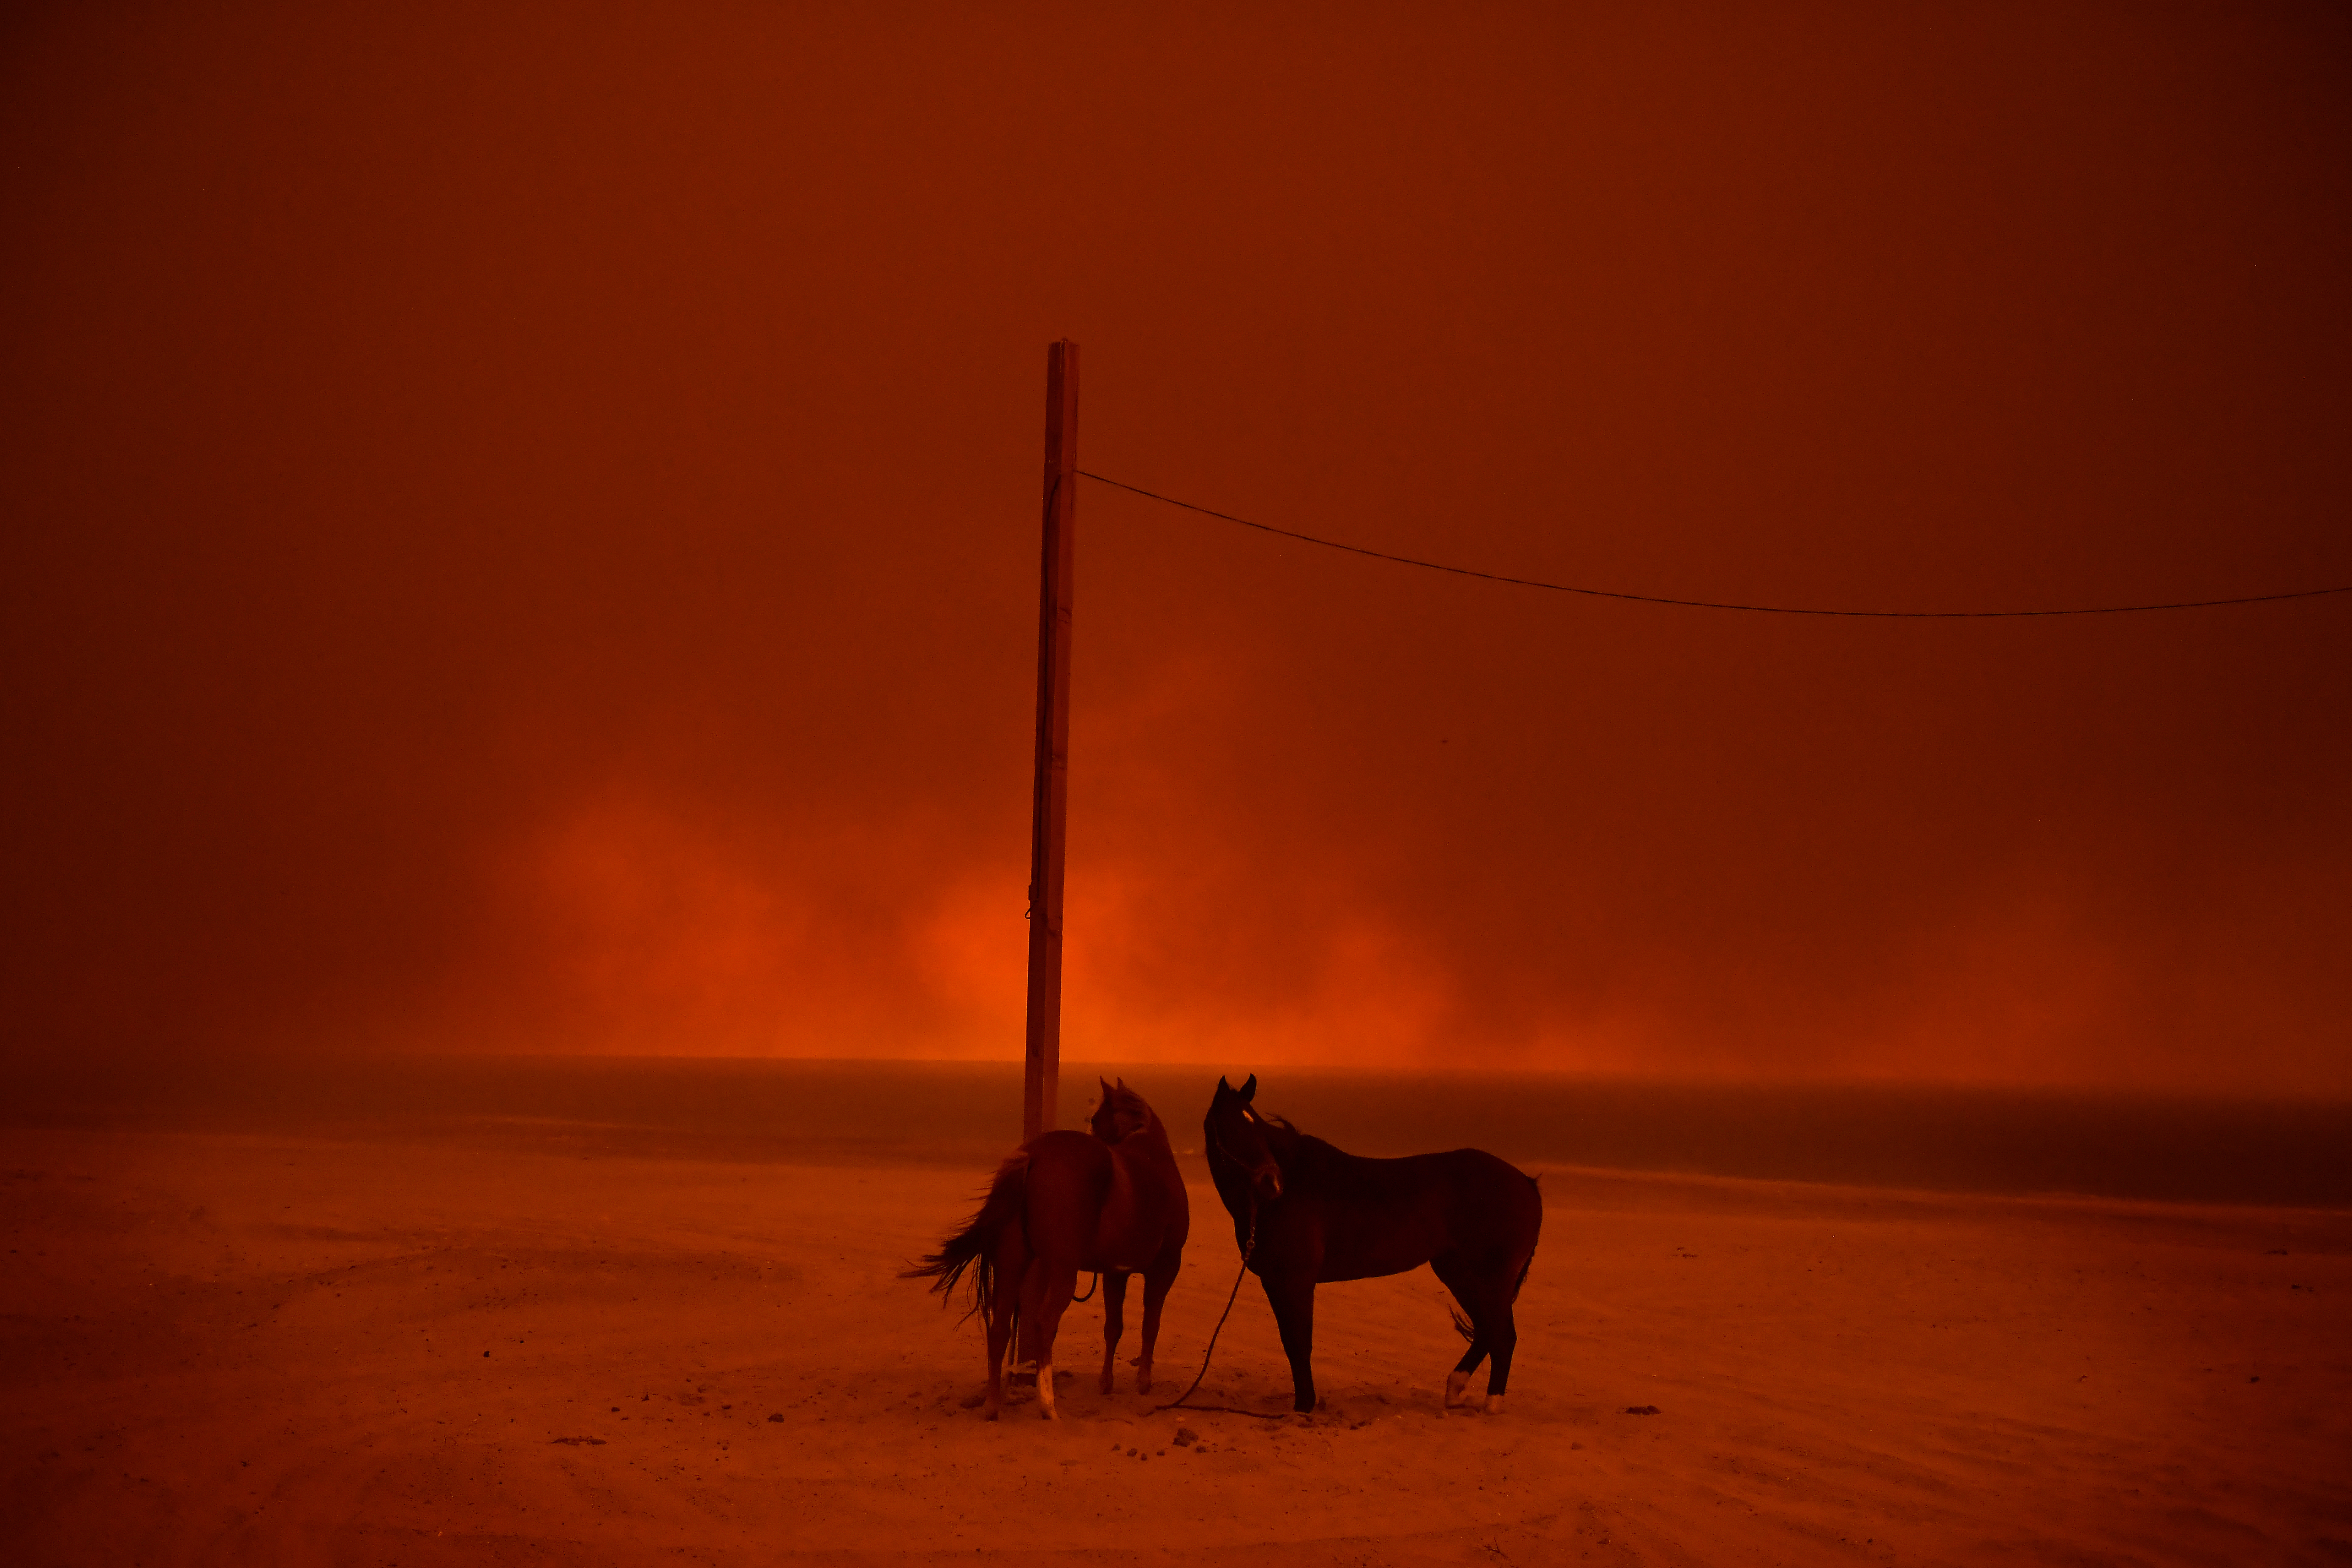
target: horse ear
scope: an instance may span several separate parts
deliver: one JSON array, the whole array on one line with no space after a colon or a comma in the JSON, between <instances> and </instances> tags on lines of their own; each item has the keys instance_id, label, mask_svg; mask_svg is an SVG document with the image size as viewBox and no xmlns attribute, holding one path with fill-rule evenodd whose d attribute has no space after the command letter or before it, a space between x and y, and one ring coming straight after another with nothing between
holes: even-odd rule
<instances>
[{"instance_id":1,"label":"horse ear","mask_svg":"<svg viewBox=\"0 0 2352 1568\"><path fill-rule=\"evenodd\" d=\"M1111 1085L1108 1080L1101 1079L1098 1074L1098 1083L1104 1099L1108 1099L1111 1091Z\"/></svg>"},{"instance_id":2,"label":"horse ear","mask_svg":"<svg viewBox=\"0 0 2352 1568\"><path fill-rule=\"evenodd\" d=\"M1254 1099L1256 1088L1256 1079L1254 1072L1239 1091L1239 1098L1246 1103Z\"/></svg>"},{"instance_id":3,"label":"horse ear","mask_svg":"<svg viewBox=\"0 0 2352 1568\"><path fill-rule=\"evenodd\" d=\"M1217 1095L1220 1098L1230 1095L1233 1091L1231 1087L1224 1076L1221 1075L1218 1085Z\"/></svg>"}]
</instances>

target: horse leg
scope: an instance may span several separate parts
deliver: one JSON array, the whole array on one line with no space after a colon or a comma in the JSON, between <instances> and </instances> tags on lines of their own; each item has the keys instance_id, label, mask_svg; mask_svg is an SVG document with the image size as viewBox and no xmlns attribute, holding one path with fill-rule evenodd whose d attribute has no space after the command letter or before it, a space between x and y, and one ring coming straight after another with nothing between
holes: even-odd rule
<instances>
[{"instance_id":1,"label":"horse leg","mask_svg":"<svg viewBox=\"0 0 2352 1568\"><path fill-rule=\"evenodd\" d=\"M1476 1331L1474 1324L1474 1337L1465 1355L1447 1374L1444 1404L1446 1408L1463 1408L1470 1404L1466 1390L1477 1366L1486 1359L1489 1352L1486 1335Z\"/></svg>"},{"instance_id":2,"label":"horse leg","mask_svg":"<svg viewBox=\"0 0 2352 1568\"><path fill-rule=\"evenodd\" d=\"M1514 1307L1507 1289L1496 1289L1492 1327L1482 1336L1489 1341L1492 1346L1493 1361L1486 1405L1487 1415L1504 1414L1506 1391L1516 1347L1516 1331Z\"/></svg>"},{"instance_id":3,"label":"horse leg","mask_svg":"<svg viewBox=\"0 0 2352 1568\"><path fill-rule=\"evenodd\" d=\"M1021 1341L1035 1365L1041 1418L1058 1421L1053 1384L1052 1352L1060 1321L1073 1299L1077 1270L1074 1262L1040 1257L1032 1263L1022 1293Z\"/></svg>"},{"instance_id":4,"label":"horse leg","mask_svg":"<svg viewBox=\"0 0 2352 1568\"><path fill-rule=\"evenodd\" d=\"M1003 1405L1003 1364L1013 1325L1012 1309L1008 1307L989 1312L986 1331L989 1362L983 1419L993 1421L999 1419Z\"/></svg>"},{"instance_id":5,"label":"horse leg","mask_svg":"<svg viewBox=\"0 0 2352 1568\"><path fill-rule=\"evenodd\" d=\"M1491 1415L1502 1415L1509 1371L1516 1346L1516 1329L1512 1305L1512 1286L1507 1275L1475 1269L1456 1258L1433 1261L1433 1268L1463 1307L1472 1324L1472 1343L1447 1379L1445 1404L1449 1408L1481 1409ZM1484 1397L1475 1401L1466 1393L1472 1374L1492 1354L1488 1388Z\"/></svg>"},{"instance_id":6,"label":"horse leg","mask_svg":"<svg viewBox=\"0 0 2352 1568\"><path fill-rule=\"evenodd\" d=\"M989 1359L988 1388L982 1418L992 1421L999 1418L1004 1403L1003 1374L1008 1348L1019 1319L1023 1287L1030 1268L1030 1259L1021 1226L1010 1225L1000 1237L994 1258L992 1298L983 1304Z\"/></svg>"},{"instance_id":7,"label":"horse leg","mask_svg":"<svg viewBox=\"0 0 2352 1568\"><path fill-rule=\"evenodd\" d=\"M1465 1308L1472 1312L1478 1345L1491 1350L1493 1361L1484 1408L1488 1415L1504 1414L1506 1394L1516 1349L1515 1304L1532 1258L1534 1237L1531 1226L1526 1250L1515 1258L1507 1256L1469 1283L1473 1295L1465 1296L1455 1289Z\"/></svg>"},{"instance_id":8,"label":"horse leg","mask_svg":"<svg viewBox=\"0 0 2352 1568\"><path fill-rule=\"evenodd\" d=\"M1446 1375L1446 1409L1458 1412L1470 1402L1470 1373L1475 1373L1494 1346L1486 1336L1486 1316L1477 1304L1477 1278L1456 1258L1430 1258L1430 1268L1470 1315L1470 1347Z\"/></svg>"},{"instance_id":9,"label":"horse leg","mask_svg":"<svg viewBox=\"0 0 2352 1568\"><path fill-rule=\"evenodd\" d=\"M1293 1373L1295 1411L1312 1412L1318 1401L1311 1368L1315 1279L1304 1272L1261 1279L1277 1323L1280 1339Z\"/></svg>"},{"instance_id":10,"label":"horse leg","mask_svg":"<svg viewBox=\"0 0 2352 1568\"><path fill-rule=\"evenodd\" d=\"M1163 1301L1181 1267L1181 1249L1180 1245L1170 1247L1146 1269L1141 1352L1139 1361L1138 1393L1149 1394L1151 1389L1153 1359Z\"/></svg>"},{"instance_id":11,"label":"horse leg","mask_svg":"<svg viewBox=\"0 0 2352 1568\"><path fill-rule=\"evenodd\" d=\"M1104 1338L1104 1357L1099 1381L1099 1391L1106 1395L1114 1392L1115 1358L1116 1350L1123 1332L1123 1308L1129 1276L1126 1272L1106 1272L1101 1279L1105 1315Z\"/></svg>"}]
</instances>

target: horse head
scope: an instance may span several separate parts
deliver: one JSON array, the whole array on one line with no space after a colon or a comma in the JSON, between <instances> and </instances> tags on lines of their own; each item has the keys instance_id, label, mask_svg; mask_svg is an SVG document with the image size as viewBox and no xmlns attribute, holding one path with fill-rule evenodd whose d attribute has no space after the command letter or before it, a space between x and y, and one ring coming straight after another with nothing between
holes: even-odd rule
<instances>
[{"instance_id":1,"label":"horse head","mask_svg":"<svg viewBox=\"0 0 2352 1568\"><path fill-rule=\"evenodd\" d=\"M1132 1134L1147 1129L1155 1116L1140 1095L1125 1086L1123 1079L1115 1083L1097 1078L1101 1094L1089 1123L1092 1133L1105 1143L1116 1146Z\"/></svg>"},{"instance_id":2,"label":"horse head","mask_svg":"<svg viewBox=\"0 0 2352 1568\"><path fill-rule=\"evenodd\" d=\"M1233 1089L1222 1075L1204 1124L1206 1145L1213 1156L1221 1155L1245 1178L1258 1204L1271 1204L1280 1198L1283 1187L1282 1172L1268 1138L1266 1123L1257 1116L1251 1104L1257 1089L1254 1073L1240 1089Z\"/></svg>"}]
</instances>

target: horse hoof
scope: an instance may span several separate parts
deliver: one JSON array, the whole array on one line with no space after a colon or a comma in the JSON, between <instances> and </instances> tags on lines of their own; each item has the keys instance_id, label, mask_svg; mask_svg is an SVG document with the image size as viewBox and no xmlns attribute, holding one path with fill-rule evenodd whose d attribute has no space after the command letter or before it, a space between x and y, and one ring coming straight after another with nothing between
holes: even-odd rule
<instances>
[{"instance_id":1,"label":"horse hoof","mask_svg":"<svg viewBox=\"0 0 2352 1568\"><path fill-rule=\"evenodd\" d=\"M1466 1391L1470 1379L1469 1373L1457 1371L1448 1373L1444 1401L1445 1408L1460 1408L1467 1404Z\"/></svg>"},{"instance_id":2,"label":"horse hoof","mask_svg":"<svg viewBox=\"0 0 2352 1568\"><path fill-rule=\"evenodd\" d=\"M1484 1402L1484 1412L1490 1415L1499 1415L1505 1413L1505 1396L1501 1394L1489 1394Z\"/></svg>"},{"instance_id":3,"label":"horse hoof","mask_svg":"<svg viewBox=\"0 0 2352 1568\"><path fill-rule=\"evenodd\" d=\"M982 1411L982 1419L992 1422L999 1420L1002 1411L1002 1404L991 1404Z\"/></svg>"}]
</instances>

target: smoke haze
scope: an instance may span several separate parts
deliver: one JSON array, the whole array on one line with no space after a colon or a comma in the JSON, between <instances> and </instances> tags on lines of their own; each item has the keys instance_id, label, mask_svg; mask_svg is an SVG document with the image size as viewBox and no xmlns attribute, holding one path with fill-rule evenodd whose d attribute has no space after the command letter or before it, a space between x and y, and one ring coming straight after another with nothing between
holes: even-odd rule
<instances>
[{"instance_id":1,"label":"smoke haze","mask_svg":"<svg viewBox=\"0 0 2352 1568\"><path fill-rule=\"evenodd\" d=\"M2214 598L2351 584L2352 23L2321 5L1567 15L1521 6L1107 12L706 5L352 10L26 7L4 34L5 426L7 1049L19 1058L404 1051L1002 1058L1020 1052L1045 344L1082 343L1082 467L1281 527L1527 578L1682 597L1898 609L2033 608ZM2164 615L1987 622L1826 620L1666 608L1517 589L1311 549L1088 483L1078 496L1066 1050L1076 1058L2352 1093L2352 595Z\"/></svg>"}]
</instances>

